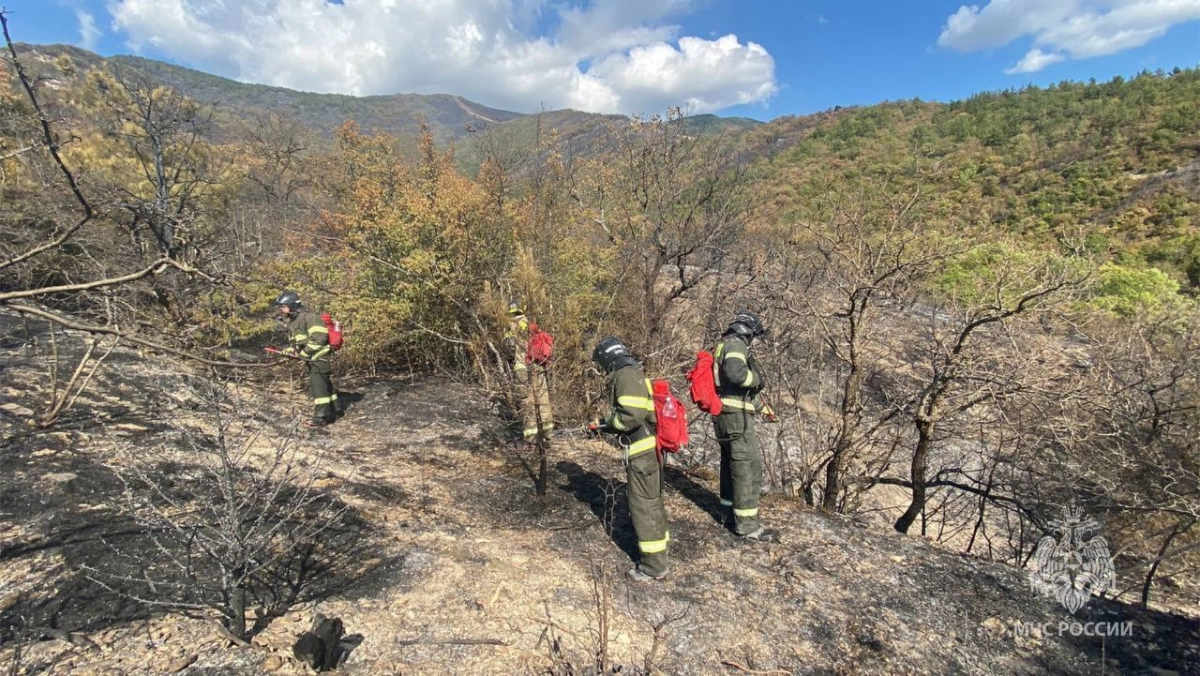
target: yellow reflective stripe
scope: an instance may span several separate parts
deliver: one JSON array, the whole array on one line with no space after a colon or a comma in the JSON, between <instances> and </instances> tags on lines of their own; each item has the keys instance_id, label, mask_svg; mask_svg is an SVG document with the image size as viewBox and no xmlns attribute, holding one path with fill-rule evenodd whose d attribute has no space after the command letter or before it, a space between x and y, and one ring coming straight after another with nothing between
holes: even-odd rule
<instances>
[{"instance_id":1,"label":"yellow reflective stripe","mask_svg":"<svg viewBox=\"0 0 1200 676\"><path fill-rule=\"evenodd\" d=\"M741 386L744 388L748 388L753 385L754 381L754 375L752 371L748 371L746 378L742 381Z\"/></svg>"},{"instance_id":2,"label":"yellow reflective stripe","mask_svg":"<svg viewBox=\"0 0 1200 676\"><path fill-rule=\"evenodd\" d=\"M737 359L745 363L747 360L746 355L736 352L732 352L725 356L728 359Z\"/></svg>"},{"instance_id":3,"label":"yellow reflective stripe","mask_svg":"<svg viewBox=\"0 0 1200 676\"><path fill-rule=\"evenodd\" d=\"M640 552L644 554L649 554L660 553L666 551L669 539L668 537L660 540L644 541L639 541L638 543Z\"/></svg>"},{"instance_id":4,"label":"yellow reflective stripe","mask_svg":"<svg viewBox=\"0 0 1200 676\"><path fill-rule=\"evenodd\" d=\"M526 364L522 361L516 361L514 364L514 371L520 371L527 370Z\"/></svg>"},{"instance_id":5,"label":"yellow reflective stripe","mask_svg":"<svg viewBox=\"0 0 1200 676\"><path fill-rule=\"evenodd\" d=\"M329 353L332 349L327 346L325 346L307 358L311 360L316 359Z\"/></svg>"},{"instance_id":6,"label":"yellow reflective stripe","mask_svg":"<svg viewBox=\"0 0 1200 676\"><path fill-rule=\"evenodd\" d=\"M523 431L523 436L527 438L535 435L539 432L537 427L532 427L530 428L525 428Z\"/></svg>"},{"instance_id":7,"label":"yellow reflective stripe","mask_svg":"<svg viewBox=\"0 0 1200 676\"><path fill-rule=\"evenodd\" d=\"M724 406L750 411L755 411L756 409L752 402L743 402L740 398L730 397L722 397L721 401Z\"/></svg>"},{"instance_id":8,"label":"yellow reflective stripe","mask_svg":"<svg viewBox=\"0 0 1200 676\"><path fill-rule=\"evenodd\" d=\"M656 449L656 439L653 435L644 439L634 442L629 446L628 453L630 457L649 451L652 451Z\"/></svg>"},{"instance_id":9,"label":"yellow reflective stripe","mask_svg":"<svg viewBox=\"0 0 1200 676\"><path fill-rule=\"evenodd\" d=\"M306 342L308 337L306 333L298 333L292 335L293 342Z\"/></svg>"},{"instance_id":10,"label":"yellow reflective stripe","mask_svg":"<svg viewBox=\"0 0 1200 676\"><path fill-rule=\"evenodd\" d=\"M756 507L749 509L740 509L734 508L733 511L734 515L740 517L753 517L758 515L759 509Z\"/></svg>"},{"instance_id":11,"label":"yellow reflective stripe","mask_svg":"<svg viewBox=\"0 0 1200 676\"><path fill-rule=\"evenodd\" d=\"M338 397L337 393L334 393L330 398L331 401L335 401L339 398Z\"/></svg>"},{"instance_id":12,"label":"yellow reflective stripe","mask_svg":"<svg viewBox=\"0 0 1200 676\"><path fill-rule=\"evenodd\" d=\"M732 507L734 503L730 500L726 500L728 499L721 498L720 501L721 506L728 507Z\"/></svg>"},{"instance_id":13,"label":"yellow reflective stripe","mask_svg":"<svg viewBox=\"0 0 1200 676\"><path fill-rule=\"evenodd\" d=\"M609 416L609 420L606 425L618 431L626 431L626 429L621 422L620 417L615 411Z\"/></svg>"},{"instance_id":14,"label":"yellow reflective stripe","mask_svg":"<svg viewBox=\"0 0 1200 676\"><path fill-rule=\"evenodd\" d=\"M323 333L328 334L328 329L323 325L318 326L312 326L307 329L307 333L310 335L314 333Z\"/></svg>"},{"instance_id":15,"label":"yellow reflective stripe","mask_svg":"<svg viewBox=\"0 0 1200 676\"><path fill-rule=\"evenodd\" d=\"M618 397L617 403L622 406L633 409L637 409L650 411L654 411L654 404L652 399L639 396L628 395Z\"/></svg>"},{"instance_id":16,"label":"yellow reflective stripe","mask_svg":"<svg viewBox=\"0 0 1200 676\"><path fill-rule=\"evenodd\" d=\"M315 405L319 405L331 403L336 399L336 396L329 396L331 397L314 398L313 401Z\"/></svg>"}]
</instances>

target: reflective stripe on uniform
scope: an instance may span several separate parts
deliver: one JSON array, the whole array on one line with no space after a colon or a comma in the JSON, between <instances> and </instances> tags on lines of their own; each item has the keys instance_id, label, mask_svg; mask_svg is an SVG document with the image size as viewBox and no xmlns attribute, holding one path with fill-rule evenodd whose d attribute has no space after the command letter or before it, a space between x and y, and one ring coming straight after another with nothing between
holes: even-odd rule
<instances>
[{"instance_id":1,"label":"reflective stripe on uniform","mask_svg":"<svg viewBox=\"0 0 1200 676\"><path fill-rule=\"evenodd\" d=\"M307 333L298 333L292 335L292 341L295 343L302 343L307 341L308 337Z\"/></svg>"},{"instance_id":2,"label":"reflective stripe on uniform","mask_svg":"<svg viewBox=\"0 0 1200 676\"><path fill-rule=\"evenodd\" d=\"M758 515L759 509L756 507L749 509L742 509L734 508L733 511L734 515L738 517L754 517Z\"/></svg>"},{"instance_id":3,"label":"reflective stripe on uniform","mask_svg":"<svg viewBox=\"0 0 1200 676\"><path fill-rule=\"evenodd\" d=\"M323 333L328 335L328 328L323 325L318 326L312 326L307 329L307 333L310 335L314 333Z\"/></svg>"},{"instance_id":4,"label":"reflective stripe on uniform","mask_svg":"<svg viewBox=\"0 0 1200 676\"><path fill-rule=\"evenodd\" d=\"M327 346L321 346L316 352L311 354L307 359L314 360L323 356L331 352L331 348ZM311 347L317 347L309 345L304 348L307 350Z\"/></svg>"},{"instance_id":5,"label":"reflective stripe on uniform","mask_svg":"<svg viewBox=\"0 0 1200 676\"><path fill-rule=\"evenodd\" d=\"M747 388L751 387L754 383L755 377L752 370L747 369L747 374L745 379L740 383L740 387ZM736 352L732 352L726 355L725 354L726 359L736 359L744 363L747 363L747 358L745 354Z\"/></svg>"},{"instance_id":6,"label":"reflective stripe on uniform","mask_svg":"<svg viewBox=\"0 0 1200 676\"><path fill-rule=\"evenodd\" d=\"M620 416L615 410L610 414L609 419L606 423L606 426L618 431L628 431L621 422Z\"/></svg>"},{"instance_id":7,"label":"reflective stripe on uniform","mask_svg":"<svg viewBox=\"0 0 1200 676\"><path fill-rule=\"evenodd\" d=\"M617 399L617 404L631 409L637 409L649 411L654 411L654 404L651 398L632 395L626 396L619 396Z\"/></svg>"},{"instance_id":8,"label":"reflective stripe on uniform","mask_svg":"<svg viewBox=\"0 0 1200 676\"><path fill-rule=\"evenodd\" d=\"M752 412L756 411L755 405L751 402L743 402L740 398L732 397L722 397L721 400L723 406Z\"/></svg>"},{"instance_id":9,"label":"reflective stripe on uniform","mask_svg":"<svg viewBox=\"0 0 1200 676\"><path fill-rule=\"evenodd\" d=\"M628 449L628 456L631 457L648 451L652 451L656 449L656 436L650 436L646 438L631 443Z\"/></svg>"},{"instance_id":10,"label":"reflective stripe on uniform","mask_svg":"<svg viewBox=\"0 0 1200 676\"><path fill-rule=\"evenodd\" d=\"M734 505L733 504L732 500L721 498L720 501L721 506L726 507L731 507Z\"/></svg>"},{"instance_id":11,"label":"reflective stripe on uniform","mask_svg":"<svg viewBox=\"0 0 1200 676\"><path fill-rule=\"evenodd\" d=\"M314 398L313 403L316 405L328 404L331 403L337 399L336 395L332 395L327 397Z\"/></svg>"},{"instance_id":12,"label":"reflective stripe on uniform","mask_svg":"<svg viewBox=\"0 0 1200 676\"><path fill-rule=\"evenodd\" d=\"M516 361L513 366L514 371L523 371L527 369L526 364L522 361Z\"/></svg>"},{"instance_id":13,"label":"reflective stripe on uniform","mask_svg":"<svg viewBox=\"0 0 1200 676\"><path fill-rule=\"evenodd\" d=\"M666 551L668 546L669 536L660 540L644 541L639 541L638 544L640 552L644 554L649 554L660 553Z\"/></svg>"}]
</instances>

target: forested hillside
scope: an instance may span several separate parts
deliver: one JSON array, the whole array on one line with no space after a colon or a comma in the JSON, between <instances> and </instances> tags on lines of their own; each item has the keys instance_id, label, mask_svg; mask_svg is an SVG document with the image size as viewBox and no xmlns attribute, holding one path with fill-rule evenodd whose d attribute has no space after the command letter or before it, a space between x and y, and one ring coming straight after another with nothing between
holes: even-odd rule
<instances>
[{"instance_id":1,"label":"forested hillside","mask_svg":"<svg viewBox=\"0 0 1200 676\"><path fill-rule=\"evenodd\" d=\"M1146 72L1128 81L1118 77L1107 83L1062 83L1052 88L983 93L964 101L942 104L908 101L839 111L798 142L788 137L792 130L812 124L805 118L782 119L748 134L741 142L750 148L769 147L772 155L769 166L783 211L796 208L830 185L911 177L936 198L981 227L1015 235L1032 244L1082 248L1134 267L1155 266L1189 289L1200 285L1197 231L1200 215L1200 121L1193 111L1200 96L1200 71L1175 69L1171 74ZM787 139L781 148L774 140Z\"/></svg>"},{"instance_id":2,"label":"forested hillside","mask_svg":"<svg viewBox=\"0 0 1200 676\"><path fill-rule=\"evenodd\" d=\"M105 480L94 498L106 522L122 523L122 537L168 551L187 580L137 578L89 558L90 575L129 602L213 612L234 643L254 638L304 596L274 596L248 621L253 562L303 561L322 552L320 533L356 513L337 506L385 499L410 533L371 533L411 552L464 534L476 513L497 511L455 498L452 528L424 495L462 478L434 461L368 486L297 477L277 428L229 452L223 422L204 428L201 412L278 425L279 409L253 404L294 394L262 373L287 365L260 350L283 339L267 305L284 288L343 321L348 342L335 359L336 378L371 378L373 396L390 397L401 378L438 396L448 381L470 391L471 420L440 405L444 417L409 421L405 407L370 400L358 412L390 416L355 423L379 452L426 457L411 428L435 430L447 458L489 453L517 475L502 484L515 518L545 525L564 491L575 491L612 536L611 510L622 482L579 488L597 477L580 467L581 428L604 407L589 356L601 337L619 335L649 373L687 392L683 374L743 308L758 312L771 331L753 346L778 423L759 425L769 499L765 519L787 525L837 523L830 541L852 543L844 524L927 539L937 548L1021 575L1070 505L1095 518L1111 546L1116 577L1105 613L1194 613L1200 598L1200 323L1193 291L1200 285L1200 70L1146 73L1134 79L985 94L955 103L897 102L756 124L689 117L679 110L639 119L558 111L510 119L451 96L350 101L240 85L139 61L130 69L61 50L19 50L9 41L0 88L0 311L7 320L4 353L24 382L44 373L40 386L5 390L21 427L19 462L30 472L74 425L109 425L85 412L119 405L163 373L123 382L149 351L188 363L187 387L212 395L173 398L194 426L185 439L164 422L158 442L184 445L213 463L194 483L172 484L176 465L144 466L136 480ZM556 337L549 383L560 434L529 448L485 429L512 427L521 396L504 338L511 301ZM869 651L876 674L918 665L920 654L838 617L823 624L813 645L849 645L835 668L852 670ZM676 497L712 491L716 446L709 418L693 409L690 451L673 459ZM1001 646L1064 670L1106 664L1108 646L1088 644L1083 656L1052 642ZM800 594L818 569L792 560L786 542L751 564L763 580L788 578L781 593ZM899 626L924 616L897 596L904 581L888 572L853 607L892 607ZM525 545L574 570L580 563L551 530L523 532ZM194 529L215 540L204 566L191 566L192 544L155 535ZM1013 584L982 574L959 583L1020 605ZM769 668L802 660L781 635L762 635ZM24 621L5 605L6 638L56 636ZM11 511L13 534L57 522L24 508ZM607 613L614 581L598 574L588 592ZM500 121L464 139L449 128L480 115ZM98 468L132 450L115 441L93 460ZM44 575L27 586L51 597L61 568ZM276 516L289 527L238 535L244 514L260 530ZM644 671L652 674L659 632L678 619L660 618ZM494 491L480 469L463 495ZM500 592L459 605L486 614ZM560 674L583 672L560 652ZM30 499L14 472L13 501ZM41 551L32 539L14 557ZM82 542L54 535L55 548ZM1132 643L1123 654L1142 668Z\"/></svg>"}]
</instances>

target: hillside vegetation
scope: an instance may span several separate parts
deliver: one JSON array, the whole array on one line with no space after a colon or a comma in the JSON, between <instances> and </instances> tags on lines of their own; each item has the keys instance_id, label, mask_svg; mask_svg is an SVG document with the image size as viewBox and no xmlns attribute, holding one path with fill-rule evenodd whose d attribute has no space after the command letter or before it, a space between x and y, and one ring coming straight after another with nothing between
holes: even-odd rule
<instances>
[{"instance_id":1,"label":"hillside vegetation","mask_svg":"<svg viewBox=\"0 0 1200 676\"><path fill-rule=\"evenodd\" d=\"M772 147L768 173L775 184L781 211L788 218L829 186L914 176L925 191L981 228L1016 235L1029 244L1079 248L1132 266L1157 266L1189 290L1200 285L1200 264L1197 234L1200 221L1200 120L1193 112L1200 95L1200 71L1175 69L1171 74L1146 72L1129 80L1118 77L1106 83L1062 83L1051 87L978 94L967 100L946 104L905 101L840 111L799 140ZM780 119L738 140L749 147L769 146L795 129L811 125L807 118Z\"/></svg>"},{"instance_id":2,"label":"hillside vegetation","mask_svg":"<svg viewBox=\"0 0 1200 676\"><path fill-rule=\"evenodd\" d=\"M546 583L522 598L499 588L408 597L452 560L455 579L477 580L483 563L459 545L481 509L532 551L576 546L571 524L555 520L572 492L620 547L621 482L602 477L607 450L572 433L601 411L589 356L598 339L618 334L654 377L668 378L680 394L697 349L710 347L739 308L761 313L771 332L754 346L779 423L760 426L769 496L765 518L800 543L748 554L747 600L770 588L790 599L821 598L824 584L863 593L842 602L887 624L857 625L838 610L813 625L800 652L785 648L802 618L780 604L749 609L786 622L754 626L752 642L716 608L736 592L700 575L667 592L716 636L698 652L681 631L670 653L684 671L804 670L813 650L845 654L812 670L836 673L917 671L930 654L938 670L986 673L991 665L1081 673L1110 667L1111 644L1005 643L961 661L959 633L925 648L896 637L895 626L954 623L926 606L948 575L1015 614L1016 583L1070 506L1092 516L1109 544L1116 576L1095 607L1117 619L1191 628L1200 594L1200 324L1196 304L1200 70L1148 73L1133 79L986 94L955 103L898 102L750 125L689 117L678 110L638 119L558 111L512 118L453 144L450 125L486 111L456 98L410 99L446 118L379 113L393 133L334 119L333 99L230 84L195 74L168 86L153 63L131 68L11 45L0 86L0 304L5 318L5 367L40 386L4 391L23 430L18 460L40 473L40 447L81 454L113 495L87 529L120 523L118 555L158 550L174 565L110 567L90 548L86 581L129 604L214 618L233 644L279 634L278 620L313 599L297 573L343 603L352 597L329 564L340 552L319 536L371 531L365 501L393 502L413 537L373 539L354 573L370 580L374 563L412 554L396 584L369 597L381 614L394 599L480 612L477 629L513 628L520 618L487 614L502 597L544 607L504 660L546 674L615 673L618 662L592 649L569 654L550 629L604 637L616 584L601 570L582 589ZM303 472L291 445L264 443L247 429L284 416L275 405L293 393L265 373L284 364L255 357L280 338L266 304L285 287L344 322L347 338L334 378L371 376L357 422L329 429L377 455L350 458L365 470L398 469L365 485ZM197 366L174 406L213 410L218 419L155 438L174 465L139 461L133 441L64 448L99 400L116 407L153 383L177 395L184 387L160 372L129 384L109 377L147 364L149 351ZM556 336L550 389L561 434L533 450L510 442L519 397L503 337L510 300ZM692 450L677 461L672 510L705 509L716 447L707 417L693 413ZM106 624L108 595L67 630L15 601L4 608L5 641L14 646ZM895 562L863 585L825 574L801 531L827 532L832 549ZM724 561L707 519L680 516L680 561ZM1139 670L1192 664L1183 651L1140 640L1122 645L1118 664ZM660 642L685 615L650 616L650 644L624 673L669 671ZM398 377L466 406L432 419L395 396ZM47 528L54 547L80 545L27 508L3 511L14 534ZM1011 620L969 605L951 612L1005 636ZM544 498L531 494L541 463L563 481ZM26 598L55 599L51 574L22 588ZM245 92L248 98L201 100L183 87ZM492 463L462 478L454 471L468 451ZM572 572L593 555L571 551L553 564ZM19 477L10 488L14 505L33 499ZM206 460L196 468L171 455L181 447ZM495 563L519 578L528 559ZM884 537L929 540L890 549ZM857 572L862 558L847 555L838 566ZM429 463L388 462L398 451ZM552 645L549 665L528 655ZM283 97L261 109L250 99Z\"/></svg>"}]
</instances>

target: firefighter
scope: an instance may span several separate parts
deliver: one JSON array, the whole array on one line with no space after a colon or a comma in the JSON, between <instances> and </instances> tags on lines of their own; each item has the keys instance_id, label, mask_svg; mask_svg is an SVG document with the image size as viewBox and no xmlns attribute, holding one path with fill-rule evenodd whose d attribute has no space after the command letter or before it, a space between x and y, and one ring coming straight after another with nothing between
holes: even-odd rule
<instances>
[{"instance_id":1,"label":"firefighter","mask_svg":"<svg viewBox=\"0 0 1200 676\"><path fill-rule=\"evenodd\" d=\"M336 421L339 412L338 395L331 381L331 350L328 331L323 320L316 313L305 310L297 293L285 290L271 305L277 309L280 318L287 328L291 346L283 350L283 354L303 360L309 377L310 391L314 406L313 417L304 424L312 427L324 426Z\"/></svg>"},{"instance_id":2,"label":"firefighter","mask_svg":"<svg viewBox=\"0 0 1200 676\"><path fill-rule=\"evenodd\" d=\"M716 389L722 404L721 413L714 417L714 428L721 452L720 473L720 503L731 511L733 532L738 535L754 541L775 541L778 537L777 531L762 527L759 512L759 503L762 485L763 462L755 429L755 416L762 415L774 421L774 412L763 402L761 394L765 384L762 372L756 364L750 348L754 338L766 333L760 318L752 312L738 312L715 347L713 351Z\"/></svg>"},{"instance_id":3,"label":"firefighter","mask_svg":"<svg viewBox=\"0 0 1200 676\"><path fill-rule=\"evenodd\" d=\"M530 322L518 303L509 303L508 313L509 323L503 340L511 355L511 367L519 395L522 421L522 435L526 442L533 442L540 433L544 442L555 428L549 397L548 379L545 366L527 359L528 342L530 338Z\"/></svg>"},{"instance_id":4,"label":"firefighter","mask_svg":"<svg viewBox=\"0 0 1200 676\"><path fill-rule=\"evenodd\" d=\"M623 450L628 484L628 502L640 553L640 561L626 574L631 580L644 581L661 579L669 572L668 555L669 535L662 492L662 466L656 451L655 416L652 387L641 367L618 338L609 337L597 343L591 359L606 373L607 400L611 408L606 416L589 424L589 430L596 434L603 432L616 435L619 444Z\"/></svg>"}]
</instances>

